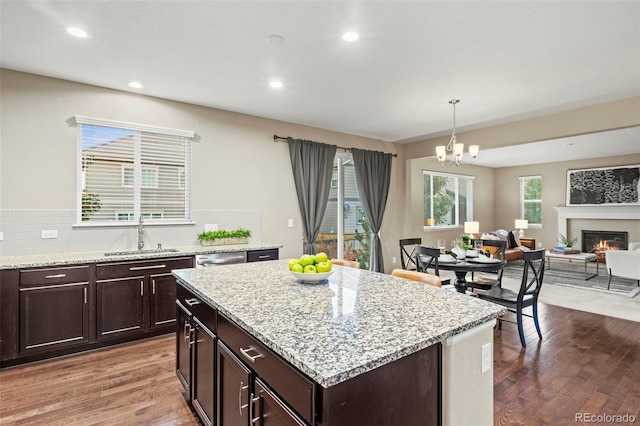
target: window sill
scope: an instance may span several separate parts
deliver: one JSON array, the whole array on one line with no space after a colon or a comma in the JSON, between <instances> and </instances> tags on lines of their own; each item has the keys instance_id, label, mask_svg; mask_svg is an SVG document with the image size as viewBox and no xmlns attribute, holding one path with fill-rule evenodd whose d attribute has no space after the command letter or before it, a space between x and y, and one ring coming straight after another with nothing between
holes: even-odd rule
<instances>
[{"instance_id":1,"label":"window sill","mask_svg":"<svg viewBox=\"0 0 640 426\"><path fill-rule=\"evenodd\" d=\"M114 221L112 222L79 223L73 224L71 228L95 228L106 227L104 228L113 227L136 227L139 225L137 221L124 221L120 222ZM197 223L190 221L170 221L156 222L144 220L143 225L145 228L151 226L183 226L181 225L193 226Z\"/></svg>"}]
</instances>

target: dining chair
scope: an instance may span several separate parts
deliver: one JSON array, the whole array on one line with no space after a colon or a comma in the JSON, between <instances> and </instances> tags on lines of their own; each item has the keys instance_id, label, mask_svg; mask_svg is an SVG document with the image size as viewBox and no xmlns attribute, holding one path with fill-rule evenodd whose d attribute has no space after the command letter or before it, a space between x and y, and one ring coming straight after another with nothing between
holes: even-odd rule
<instances>
[{"instance_id":1,"label":"dining chair","mask_svg":"<svg viewBox=\"0 0 640 426\"><path fill-rule=\"evenodd\" d=\"M422 242L421 238L409 238L405 239L399 239L400 252L400 256L402 269L411 270L416 270L417 268L415 261L414 247L421 244Z\"/></svg>"},{"instance_id":2,"label":"dining chair","mask_svg":"<svg viewBox=\"0 0 640 426\"><path fill-rule=\"evenodd\" d=\"M437 287L441 287L442 283L440 279L437 275L426 273L410 270L401 269L397 268L392 271L391 275L397 277L403 278L415 281L420 282L433 286Z\"/></svg>"},{"instance_id":3,"label":"dining chair","mask_svg":"<svg viewBox=\"0 0 640 426\"><path fill-rule=\"evenodd\" d=\"M360 269L360 263L356 261L340 259L331 259L331 263L334 265L340 265L358 269Z\"/></svg>"},{"instance_id":4,"label":"dining chair","mask_svg":"<svg viewBox=\"0 0 640 426\"><path fill-rule=\"evenodd\" d=\"M419 245L415 245L414 248L414 253L416 265L416 269L418 272L429 273L429 269L432 269L434 275L440 276L439 264L438 259L440 255L440 250L436 248L431 248ZM441 280L443 285L449 285L451 280L449 279Z\"/></svg>"},{"instance_id":5,"label":"dining chair","mask_svg":"<svg viewBox=\"0 0 640 426\"><path fill-rule=\"evenodd\" d=\"M511 312L515 313L516 317L519 335L522 346L526 347L523 327L522 316L527 316L533 318L536 330L540 339L542 338L539 324L537 303L541 287L543 282L545 261L545 249L527 251L523 253L523 261L524 265L522 278L518 292L513 291L502 287L495 287L490 290L477 293L477 297L500 305L505 307ZM523 313L523 309L527 307L532 307L532 315ZM497 318L499 322L504 321L502 318Z\"/></svg>"},{"instance_id":6,"label":"dining chair","mask_svg":"<svg viewBox=\"0 0 640 426\"><path fill-rule=\"evenodd\" d=\"M471 289L489 290L495 286L500 287L502 286L503 267L493 273L484 273L480 276L476 276L473 271L471 274L471 279L467 281L467 287ZM492 254L494 258L505 261L506 245L507 244L505 240L480 240L482 244L483 249L487 249Z\"/></svg>"}]
</instances>

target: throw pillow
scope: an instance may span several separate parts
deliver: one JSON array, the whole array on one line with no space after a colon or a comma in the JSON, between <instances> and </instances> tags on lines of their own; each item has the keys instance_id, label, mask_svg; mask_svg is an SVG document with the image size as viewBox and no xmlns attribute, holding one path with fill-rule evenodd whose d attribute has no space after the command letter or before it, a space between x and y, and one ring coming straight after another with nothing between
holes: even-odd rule
<instances>
[{"instance_id":1,"label":"throw pillow","mask_svg":"<svg viewBox=\"0 0 640 426\"><path fill-rule=\"evenodd\" d=\"M515 245L514 247L517 247L522 245L520 240L519 237L519 233L518 235L517 231L512 231L511 234L511 236L512 234L514 239Z\"/></svg>"},{"instance_id":2,"label":"throw pillow","mask_svg":"<svg viewBox=\"0 0 640 426\"><path fill-rule=\"evenodd\" d=\"M516 242L513 232L509 231L507 235L507 247L508 249L517 247L518 245Z\"/></svg>"}]
</instances>

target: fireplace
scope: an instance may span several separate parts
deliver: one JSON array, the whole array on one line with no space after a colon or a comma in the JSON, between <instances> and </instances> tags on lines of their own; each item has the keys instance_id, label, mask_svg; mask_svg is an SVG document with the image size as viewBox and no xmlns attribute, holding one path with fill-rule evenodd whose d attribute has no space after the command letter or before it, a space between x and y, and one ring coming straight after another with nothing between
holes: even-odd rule
<instances>
[{"instance_id":1,"label":"fireplace","mask_svg":"<svg viewBox=\"0 0 640 426\"><path fill-rule=\"evenodd\" d=\"M595 253L598 257L599 260L604 261L606 250L626 250L628 247L628 233L620 231L602 231L582 230L582 252L587 253Z\"/></svg>"}]
</instances>

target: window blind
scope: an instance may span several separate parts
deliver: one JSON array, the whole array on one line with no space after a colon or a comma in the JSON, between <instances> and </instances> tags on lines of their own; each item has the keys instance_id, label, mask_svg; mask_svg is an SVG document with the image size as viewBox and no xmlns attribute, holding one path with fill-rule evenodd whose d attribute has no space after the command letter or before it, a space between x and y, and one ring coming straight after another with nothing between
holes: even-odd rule
<instances>
[{"instance_id":1,"label":"window blind","mask_svg":"<svg viewBox=\"0 0 640 426\"><path fill-rule=\"evenodd\" d=\"M141 217L153 223L190 221L190 209L191 143L193 132L76 116L78 147L78 221L87 224L118 223L136 221Z\"/></svg>"}]
</instances>

